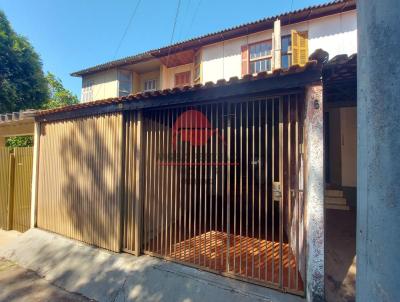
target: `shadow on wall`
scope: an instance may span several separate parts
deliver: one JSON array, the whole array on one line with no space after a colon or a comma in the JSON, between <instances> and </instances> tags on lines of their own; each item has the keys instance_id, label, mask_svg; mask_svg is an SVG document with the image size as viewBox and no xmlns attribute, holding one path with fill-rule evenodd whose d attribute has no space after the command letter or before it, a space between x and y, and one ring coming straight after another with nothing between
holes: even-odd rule
<instances>
[{"instance_id":1,"label":"shadow on wall","mask_svg":"<svg viewBox=\"0 0 400 302\"><path fill-rule=\"evenodd\" d=\"M101 247L115 251L119 251L120 226L120 200L122 187L120 181L121 159L121 115L114 114L110 115L63 121L45 125L41 141L41 169L39 180L38 226L51 231Z\"/></svg>"},{"instance_id":2,"label":"shadow on wall","mask_svg":"<svg viewBox=\"0 0 400 302\"><path fill-rule=\"evenodd\" d=\"M63 186L63 194L65 199L69 201L67 210L74 228L79 232L80 237L83 241L113 250L118 250L119 245L118 241L120 221L120 206L119 201L121 196L120 191L120 156L121 152L120 131L120 118L103 117L89 118L85 122L77 122L79 127L74 127L69 135L64 137L61 143L62 157L67 179Z\"/></svg>"}]
</instances>

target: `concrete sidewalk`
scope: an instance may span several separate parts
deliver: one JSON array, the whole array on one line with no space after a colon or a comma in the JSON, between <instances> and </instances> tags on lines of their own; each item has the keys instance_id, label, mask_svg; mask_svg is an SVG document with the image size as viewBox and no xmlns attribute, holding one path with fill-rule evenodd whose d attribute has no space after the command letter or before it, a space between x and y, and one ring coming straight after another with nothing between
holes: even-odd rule
<instances>
[{"instance_id":1,"label":"concrete sidewalk","mask_svg":"<svg viewBox=\"0 0 400 302\"><path fill-rule=\"evenodd\" d=\"M17 238L17 237L21 235L21 233L13 230L7 231L0 229L0 248L7 245Z\"/></svg>"},{"instance_id":2,"label":"concrete sidewalk","mask_svg":"<svg viewBox=\"0 0 400 302\"><path fill-rule=\"evenodd\" d=\"M54 284L68 291L79 293L89 298L99 301L193 301L229 301L233 302L248 301L299 302L305 299L291 295L278 292L259 286L227 278L181 265L168 262L149 256L136 257L128 254L118 254L95 248L73 240L67 239L61 236L36 229L32 229L20 236L9 245L0 249L0 256L15 262L24 267L32 270Z\"/></svg>"}]
</instances>

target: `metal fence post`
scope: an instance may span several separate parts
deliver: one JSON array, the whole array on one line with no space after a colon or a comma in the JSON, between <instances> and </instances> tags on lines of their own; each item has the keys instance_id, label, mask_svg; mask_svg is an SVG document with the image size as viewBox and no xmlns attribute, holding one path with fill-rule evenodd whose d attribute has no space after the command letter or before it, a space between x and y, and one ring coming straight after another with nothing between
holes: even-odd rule
<instances>
[{"instance_id":1,"label":"metal fence post","mask_svg":"<svg viewBox=\"0 0 400 302\"><path fill-rule=\"evenodd\" d=\"M136 145L138 149L138 153L136 155L136 178L136 182L135 211L135 253L138 257L141 253L142 246L143 218L142 220L143 213L144 191L144 145L143 134L144 136L143 127L143 114L140 110L137 114L137 121L136 126L137 128Z\"/></svg>"}]
</instances>

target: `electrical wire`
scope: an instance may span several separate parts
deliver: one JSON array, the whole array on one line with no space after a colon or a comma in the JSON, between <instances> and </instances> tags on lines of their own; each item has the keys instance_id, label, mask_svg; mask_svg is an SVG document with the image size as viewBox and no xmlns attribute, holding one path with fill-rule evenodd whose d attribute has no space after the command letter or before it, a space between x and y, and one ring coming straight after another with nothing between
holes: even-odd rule
<instances>
[{"instance_id":1,"label":"electrical wire","mask_svg":"<svg viewBox=\"0 0 400 302\"><path fill-rule=\"evenodd\" d=\"M197 15L200 5L202 1L203 0L199 0L199 1L195 9L192 19L187 31L189 33L197 16Z\"/></svg>"},{"instance_id":2,"label":"electrical wire","mask_svg":"<svg viewBox=\"0 0 400 302\"><path fill-rule=\"evenodd\" d=\"M293 4L294 0L291 0L290 12L292 12L293 8ZM288 25L291 24L291 14L289 14L289 18Z\"/></svg>"},{"instance_id":3,"label":"electrical wire","mask_svg":"<svg viewBox=\"0 0 400 302\"><path fill-rule=\"evenodd\" d=\"M115 59L126 35L133 20L135 16L139 6L141 2L141 0L138 0L138 1L130 17L126 27L122 36L119 42L114 55L114 59Z\"/></svg>"},{"instance_id":4,"label":"electrical wire","mask_svg":"<svg viewBox=\"0 0 400 302\"><path fill-rule=\"evenodd\" d=\"M183 33L184 35L184 30L188 27L184 26L184 25L188 23L191 20L188 20L189 16L190 7L191 3L191 0L188 0L187 3L184 15L184 20L181 22L183 26L181 26L177 35L177 39L179 42L182 38Z\"/></svg>"},{"instance_id":5,"label":"electrical wire","mask_svg":"<svg viewBox=\"0 0 400 302\"><path fill-rule=\"evenodd\" d=\"M168 67L168 65L170 53L171 47L173 40L175 32L178 16L181 3L181 0L178 0L178 3L175 15L174 23L173 24L173 28L169 45L171 46L168 49L168 53L166 63L167 69Z\"/></svg>"}]
</instances>

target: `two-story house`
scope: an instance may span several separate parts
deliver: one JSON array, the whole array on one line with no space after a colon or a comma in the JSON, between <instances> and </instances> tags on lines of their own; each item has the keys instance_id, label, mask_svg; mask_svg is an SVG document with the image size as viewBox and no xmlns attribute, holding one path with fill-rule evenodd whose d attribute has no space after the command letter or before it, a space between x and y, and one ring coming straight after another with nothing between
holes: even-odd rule
<instances>
[{"instance_id":1,"label":"two-story house","mask_svg":"<svg viewBox=\"0 0 400 302\"><path fill-rule=\"evenodd\" d=\"M309 301L324 301L325 284L325 249L330 243L325 221L347 221L354 218L338 218L340 213L354 213L356 178L356 85L357 17L355 0L337 0L253 22L140 54L81 70L72 74L82 77L82 103L39 112L35 119L37 168L32 195L32 225L117 252L151 255L245 281L307 297ZM352 264L352 259L339 262L344 265Z\"/></svg>"},{"instance_id":2,"label":"two-story house","mask_svg":"<svg viewBox=\"0 0 400 302\"><path fill-rule=\"evenodd\" d=\"M286 69L293 65L303 65L308 61L308 56L316 50L321 48L329 53L330 58L340 54L353 54L357 52L356 32L357 33L355 1L335 1L331 3L271 17L188 40L183 42L91 67L72 73L73 76L78 76L82 78L82 92L81 101L86 102L144 92L192 85L200 83L213 82L222 79L228 80L232 77L240 78L246 74L254 74L264 71L271 72L275 69Z\"/></svg>"}]
</instances>

